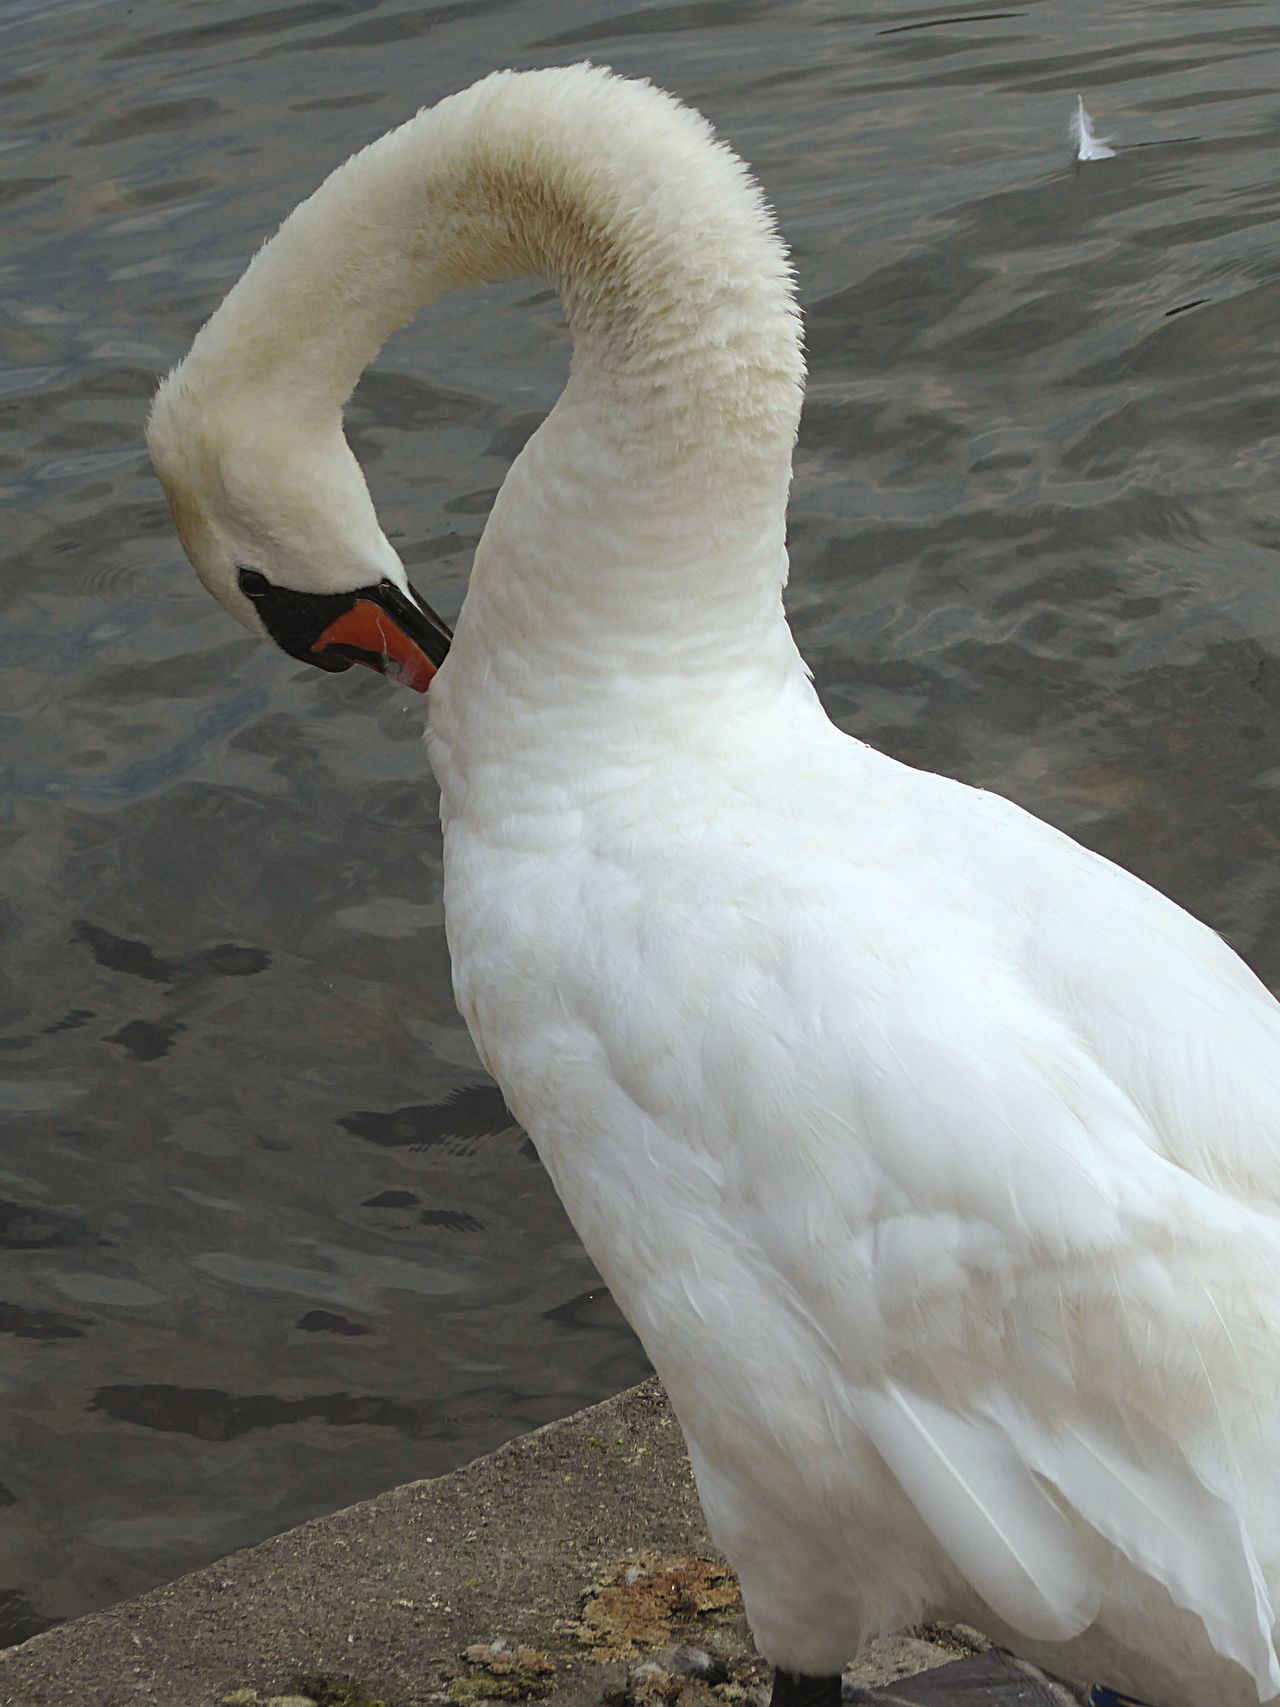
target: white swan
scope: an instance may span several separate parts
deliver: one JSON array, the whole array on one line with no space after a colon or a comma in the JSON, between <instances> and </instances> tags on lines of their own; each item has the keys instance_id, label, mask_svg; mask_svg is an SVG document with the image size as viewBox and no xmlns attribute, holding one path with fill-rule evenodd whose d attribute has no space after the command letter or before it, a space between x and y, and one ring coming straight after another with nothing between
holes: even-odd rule
<instances>
[{"instance_id":1,"label":"white swan","mask_svg":"<svg viewBox=\"0 0 1280 1707\"><path fill-rule=\"evenodd\" d=\"M837 1702L839 1669L866 1638L934 1615L970 1619L1069 1677L1102 1679L1165 1707L1239 1707L1280 1696L1275 1630L1280 1565L1280 1008L1216 935L1136 879L1003 800L899 764L836 731L823 714L783 617L784 512L803 373L788 265L756 185L700 118L655 89L580 67L490 78L390 133L340 168L263 249L156 396L148 439L184 544L204 582L239 620L331 669L358 658L427 685L448 635L413 598L341 432L341 406L389 331L445 290L485 278L540 272L560 290L576 346L566 392L510 471L481 542L453 648L430 691L430 752L442 786L448 927L458 1002L478 1047L540 1152L583 1240L658 1368L682 1420L712 1532L739 1572L758 1645L780 1667L775 1699Z\"/></svg>"}]
</instances>

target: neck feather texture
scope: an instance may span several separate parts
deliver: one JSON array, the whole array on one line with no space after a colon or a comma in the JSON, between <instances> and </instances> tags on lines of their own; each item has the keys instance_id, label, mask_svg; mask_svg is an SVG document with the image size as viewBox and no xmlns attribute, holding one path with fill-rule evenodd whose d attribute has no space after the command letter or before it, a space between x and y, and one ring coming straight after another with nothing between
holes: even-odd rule
<instances>
[{"instance_id":1,"label":"neck feather texture","mask_svg":"<svg viewBox=\"0 0 1280 1707\"><path fill-rule=\"evenodd\" d=\"M520 577L528 610L545 609L528 580L556 578L561 611L590 577L603 622L636 630L665 610L688 630L691 647L712 647L734 597L745 628L776 617L785 564L783 521L804 368L789 265L760 192L744 167L699 115L654 88L584 65L555 70L493 75L382 137L338 169L265 246L200 335L175 379L228 415L259 411L305 432L321 420L336 421L361 372L392 332L449 289L486 280L539 274L558 289L575 345L569 385L499 499L491 527L532 547L516 568L478 556L471 597L483 601L482 582Z\"/></svg>"}]
</instances>

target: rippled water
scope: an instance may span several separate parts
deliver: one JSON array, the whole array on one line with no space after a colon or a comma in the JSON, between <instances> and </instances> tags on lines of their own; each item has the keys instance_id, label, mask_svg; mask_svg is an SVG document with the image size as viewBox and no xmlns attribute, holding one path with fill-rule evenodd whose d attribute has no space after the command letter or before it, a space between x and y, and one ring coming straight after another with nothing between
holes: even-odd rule
<instances>
[{"instance_id":1,"label":"rippled water","mask_svg":"<svg viewBox=\"0 0 1280 1707\"><path fill-rule=\"evenodd\" d=\"M434 1473L636 1377L644 1366L453 1014L441 921L435 796L420 742L422 704L363 673L324 678L240 637L183 564L139 435L148 394L275 221L352 148L490 67L593 58L654 77L704 109L758 169L798 258L813 372L792 512L792 617L834 716L901 757L1000 788L1134 868L1222 929L1273 983L1279 976L1276 483L1278 60L1274 6L1180 0L962 7L717 0L640 4L307 0L271 8L238 0L10 1L0 14L3 575L0 579L6 973L0 1043L0 1635L13 1639L404 1477ZM406 563L443 614L457 610L473 545L509 459L554 399L567 355L554 303L532 284L448 301L395 342L356 394L351 434ZM1115 161L1074 169L1064 131L1077 90L1124 149Z\"/></svg>"}]
</instances>

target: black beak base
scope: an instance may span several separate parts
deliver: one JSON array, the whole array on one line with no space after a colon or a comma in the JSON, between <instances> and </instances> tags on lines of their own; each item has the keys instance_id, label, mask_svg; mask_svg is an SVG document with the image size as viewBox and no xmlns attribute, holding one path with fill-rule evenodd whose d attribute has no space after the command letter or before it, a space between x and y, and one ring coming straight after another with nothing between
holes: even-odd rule
<instances>
[{"instance_id":1,"label":"black beak base","mask_svg":"<svg viewBox=\"0 0 1280 1707\"><path fill-rule=\"evenodd\" d=\"M274 584L258 570L240 566L237 579L242 592L251 601L272 639L289 655L331 672L342 671L359 662L423 692L447 655L452 638L450 629L431 608L387 579L352 592L329 594L299 591Z\"/></svg>"}]
</instances>

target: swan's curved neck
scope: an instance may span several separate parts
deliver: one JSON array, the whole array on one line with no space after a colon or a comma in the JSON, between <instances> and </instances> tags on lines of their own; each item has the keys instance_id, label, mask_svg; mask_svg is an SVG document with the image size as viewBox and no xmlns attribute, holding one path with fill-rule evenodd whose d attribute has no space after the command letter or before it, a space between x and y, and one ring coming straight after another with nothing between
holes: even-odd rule
<instances>
[{"instance_id":1,"label":"swan's curved neck","mask_svg":"<svg viewBox=\"0 0 1280 1707\"><path fill-rule=\"evenodd\" d=\"M681 589L684 616L706 595L723 610L727 577L756 605L776 598L784 574L783 515L804 373L788 263L757 187L700 117L656 90L584 66L555 71L498 74L421 114L351 159L284 223L198 338L185 365L187 379L251 411L258 403L306 428L338 415L362 371L389 334L444 291L469 283L533 273L546 277L562 296L575 344L570 381L556 411L526 451L524 476L503 489L511 527L531 549L517 573L555 578L561 600L578 596L573 577L658 576L630 593L632 624ZM494 578L481 549L476 579Z\"/></svg>"}]
</instances>

